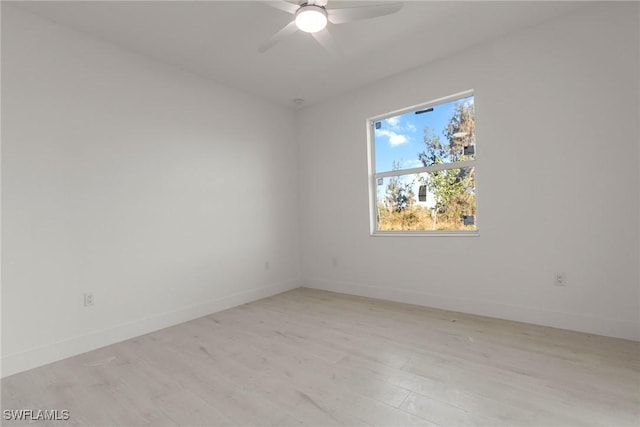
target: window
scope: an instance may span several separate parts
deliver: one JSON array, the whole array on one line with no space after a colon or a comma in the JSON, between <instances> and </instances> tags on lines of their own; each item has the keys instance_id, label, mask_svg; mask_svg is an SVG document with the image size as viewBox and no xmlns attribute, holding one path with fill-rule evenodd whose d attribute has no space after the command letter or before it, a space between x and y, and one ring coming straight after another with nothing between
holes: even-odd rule
<instances>
[{"instance_id":1,"label":"window","mask_svg":"<svg viewBox=\"0 0 640 427\"><path fill-rule=\"evenodd\" d=\"M476 234L477 230L475 162L476 164L476 141L474 107L474 95L470 91L425 104L369 119L369 141L371 220L371 229L373 235L387 235Z\"/></svg>"}]
</instances>

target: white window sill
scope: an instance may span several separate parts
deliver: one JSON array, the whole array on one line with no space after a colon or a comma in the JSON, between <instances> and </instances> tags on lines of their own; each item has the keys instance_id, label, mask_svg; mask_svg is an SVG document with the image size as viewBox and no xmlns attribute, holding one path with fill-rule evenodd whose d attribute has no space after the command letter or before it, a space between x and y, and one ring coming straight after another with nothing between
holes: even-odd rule
<instances>
[{"instance_id":1,"label":"white window sill","mask_svg":"<svg viewBox=\"0 0 640 427\"><path fill-rule=\"evenodd\" d=\"M370 233L370 236L375 237L475 237L479 236L479 230L473 231L377 231Z\"/></svg>"}]
</instances>

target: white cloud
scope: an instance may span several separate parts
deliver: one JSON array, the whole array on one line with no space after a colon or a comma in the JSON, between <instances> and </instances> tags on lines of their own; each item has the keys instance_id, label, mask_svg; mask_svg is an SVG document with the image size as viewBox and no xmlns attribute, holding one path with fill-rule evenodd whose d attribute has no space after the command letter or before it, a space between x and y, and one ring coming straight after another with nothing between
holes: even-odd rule
<instances>
[{"instance_id":1,"label":"white cloud","mask_svg":"<svg viewBox=\"0 0 640 427\"><path fill-rule=\"evenodd\" d=\"M399 134L395 132L388 130L377 130L376 133L377 135L387 137L391 146L395 146L407 143L408 141L405 135Z\"/></svg>"},{"instance_id":2,"label":"white cloud","mask_svg":"<svg viewBox=\"0 0 640 427\"><path fill-rule=\"evenodd\" d=\"M395 116L385 120L385 124L389 126L393 130L397 132L405 131L416 132L417 130L416 126L412 122L407 122L403 123L401 120L401 116Z\"/></svg>"},{"instance_id":3,"label":"white cloud","mask_svg":"<svg viewBox=\"0 0 640 427\"><path fill-rule=\"evenodd\" d=\"M395 129L399 129L400 127L400 120L398 116L394 116L396 117L393 117L386 119L386 123L392 128Z\"/></svg>"}]
</instances>

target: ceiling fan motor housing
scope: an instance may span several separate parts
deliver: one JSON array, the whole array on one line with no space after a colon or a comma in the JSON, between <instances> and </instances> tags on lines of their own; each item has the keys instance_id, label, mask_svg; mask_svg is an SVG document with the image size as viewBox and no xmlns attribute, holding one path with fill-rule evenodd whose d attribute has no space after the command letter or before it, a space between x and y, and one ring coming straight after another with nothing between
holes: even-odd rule
<instances>
[{"instance_id":1,"label":"ceiling fan motor housing","mask_svg":"<svg viewBox=\"0 0 640 427\"><path fill-rule=\"evenodd\" d=\"M326 27L327 23L327 13L325 8L320 6L304 4L296 11L295 18L296 26L302 31L312 33L320 31Z\"/></svg>"}]
</instances>

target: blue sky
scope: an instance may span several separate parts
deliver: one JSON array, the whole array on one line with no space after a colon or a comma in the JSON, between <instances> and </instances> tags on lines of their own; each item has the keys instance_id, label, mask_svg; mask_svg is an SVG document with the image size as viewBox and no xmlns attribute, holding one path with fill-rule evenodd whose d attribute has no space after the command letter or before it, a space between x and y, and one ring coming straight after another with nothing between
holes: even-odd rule
<instances>
[{"instance_id":1,"label":"blue sky","mask_svg":"<svg viewBox=\"0 0 640 427\"><path fill-rule=\"evenodd\" d=\"M473 96L472 96L433 106L433 111L420 114L411 112L385 119L380 121L380 129L375 129L375 148L376 172L383 172L392 170L392 165L394 160L400 163L400 169L405 169L424 166L418 160L417 153L424 150L424 129L426 125L440 137L443 144L447 142L443 133L453 112L456 103L461 103L473 102Z\"/></svg>"}]
</instances>

